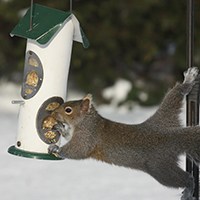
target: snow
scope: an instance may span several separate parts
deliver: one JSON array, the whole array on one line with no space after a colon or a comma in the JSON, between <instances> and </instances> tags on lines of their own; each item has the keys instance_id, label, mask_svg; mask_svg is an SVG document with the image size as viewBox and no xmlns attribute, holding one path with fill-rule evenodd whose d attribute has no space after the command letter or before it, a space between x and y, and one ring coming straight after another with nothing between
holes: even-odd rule
<instances>
[{"instance_id":1,"label":"snow","mask_svg":"<svg viewBox=\"0 0 200 200\"><path fill-rule=\"evenodd\" d=\"M0 145L1 149L0 154L1 159L0 164L0 192L2 200L11 200L15 199L26 200L38 200L42 199L55 200L103 200L131 200L135 199L146 200L176 200L180 199L181 190L167 188L161 185L147 174L139 171L124 168L110 165L92 160L84 160L78 161L74 160L52 161L37 160L19 157L8 154L7 151L8 147L14 144L16 135L18 105L13 105L9 102L13 100L20 99L20 91L19 87L9 83L1 83L0 88L0 116L1 136ZM111 119L127 123L138 123L144 120L155 112L156 107L148 108L142 108L138 106L132 111L122 111L114 109L114 107L105 105L98 108L98 109L103 116Z\"/></svg>"},{"instance_id":2,"label":"snow","mask_svg":"<svg viewBox=\"0 0 200 200\"><path fill-rule=\"evenodd\" d=\"M108 87L103 90L102 95L106 100L111 100L112 105L118 106L117 105L121 102L122 102L127 99L126 98L128 94L132 88L132 85L130 81L123 79L117 79L113 86Z\"/></svg>"}]
</instances>

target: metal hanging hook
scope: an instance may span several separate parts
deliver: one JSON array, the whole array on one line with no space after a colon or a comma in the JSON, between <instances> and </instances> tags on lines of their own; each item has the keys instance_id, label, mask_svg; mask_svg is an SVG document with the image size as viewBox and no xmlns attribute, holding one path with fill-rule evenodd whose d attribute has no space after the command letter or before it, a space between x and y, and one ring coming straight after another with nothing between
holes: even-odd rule
<instances>
[{"instance_id":1,"label":"metal hanging hook","mask_svg":"<svg viewBox=\"0 0 200 200\"><path fill-rule=\"evenodd\" d=\"M72 13L72 0L70 0L70 13Z\"/></svg>"},{"instance_id":2,"label":"metal hanging hook","mask_svg":"<svg viewBox=\"0 0 200 200\"><path fill-rule=\"evenodd\" d=\"M31 0L31 4L30 13L30 30L34 29L33 28L33 0Z\"/></svg>"}]
</instances>

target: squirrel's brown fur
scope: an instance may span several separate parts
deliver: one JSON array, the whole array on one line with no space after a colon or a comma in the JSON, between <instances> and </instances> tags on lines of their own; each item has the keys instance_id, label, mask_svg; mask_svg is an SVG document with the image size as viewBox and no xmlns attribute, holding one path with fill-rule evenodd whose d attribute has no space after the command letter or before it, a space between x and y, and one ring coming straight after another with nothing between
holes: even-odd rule
<instances>
[{"instance_id":1,"label":"squirrel's brown fur","mask_svg":"<svg viewBox=\"0 0 200 200\"><path fill-rule=\"evenodd\" d=\"M92 103L92 97L89 95L80 100L67 102L60 106L52 115L60 122L68 124L69 129L67 134L71 134L71 140L62 147L54 145L50 146L49 151L63 158L81 159L92 158L120 166L141 170L149 174L162 184L171 187L187 187L182 199L190 198L193 188L193 180L188 173L181 169L178 165L178 158L181 154L186 153L192 157L198 163L200 159L200 129L198 126L194 127L182 127L180 123L179 116L182 106L182 101L184 97L191 89L198 72L197 68L189 68L185 75L185 79L182 84L178 83L175 87L168 92L156 113L144 122L140 124L132 125L119 123L106 119L99 115Z\"/></svg>"}]
</instances>

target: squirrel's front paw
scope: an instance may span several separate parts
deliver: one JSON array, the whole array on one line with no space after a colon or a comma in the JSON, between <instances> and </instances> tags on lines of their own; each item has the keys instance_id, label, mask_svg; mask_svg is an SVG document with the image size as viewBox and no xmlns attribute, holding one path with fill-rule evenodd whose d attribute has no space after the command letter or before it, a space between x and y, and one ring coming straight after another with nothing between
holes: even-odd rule
<instances>
[{"instance_id":1,"label":"squirrel's front paw","mask_svg":"<svg viewBox=\"0 0 200 200\"><path fill-rule=\"evenodd\" d=\"M55 124L52 129L53 130L59 132L61 135L65 130L65 126L61 123L57 123L59 124Z\"/></svg>"},{"instance_id":2,"label":"squirrel's front paw","mask_svg":"<svg viewBox=\"0 0 200 200\"><path fill-rule=\"evenodd\" d=\"M185 76L183 83L193 83L196 78L198 75L199 69L196 67L192 67L188 68L188 70L184 72L184 78Z\"/></svg>"},{"instance_id":3,"label":"squirrel's front paw","mask_svg":"<svg viewBox=\"0 0 200 200\"><path fill-rule=\"evenodd\" d=\"M57 123L59 124L54 125L52 130L56 131L60 134L68 141L71 139L70 128L66 129L65 127L66 126L61 123Z\"/></svg>"},{"instance_id":4,"label":"squirrel's front paw","mask_svg":"<svg viewBox=\"0 0 200 200\"><path fill-rule=\"evenodd\" d=\"M48 148L48 153L51 154L58 154L59 152L59 146L55 145L56 144L51 144Z\"/></svg>"}]
</instances>

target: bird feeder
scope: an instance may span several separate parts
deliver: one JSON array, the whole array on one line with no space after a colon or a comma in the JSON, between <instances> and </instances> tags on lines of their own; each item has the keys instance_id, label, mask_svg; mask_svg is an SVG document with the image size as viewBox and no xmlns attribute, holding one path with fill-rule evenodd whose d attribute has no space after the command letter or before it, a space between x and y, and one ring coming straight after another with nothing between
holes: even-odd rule
<instances>
[{"instance_id":1,"label":"bird feeder","mask_svg":"<svg viewBox=\"0 0 200 200\"><path fill-rule=\"evenodd\" d=\"M27 39L27 43L26 48L23 80L21 92L21 99L12 101L15 104L19 104L18 134L16 144L8 149L9 153L20 156L41 159L55 160L60 159L52 155L48 154L48 148L50 144L59 144L60 140L59 132L53 131L52 127L56 123L54 119L49 116L53 110L54 110L66 100L67 92L67 85L69 69L73 40L77 41L82 43L84 47L88 47L89 43L82 30L76 17L70 12L66 12L36 4L33 4L13 30L10 36L18 36Z\"/></svg>"}]
</instances>

